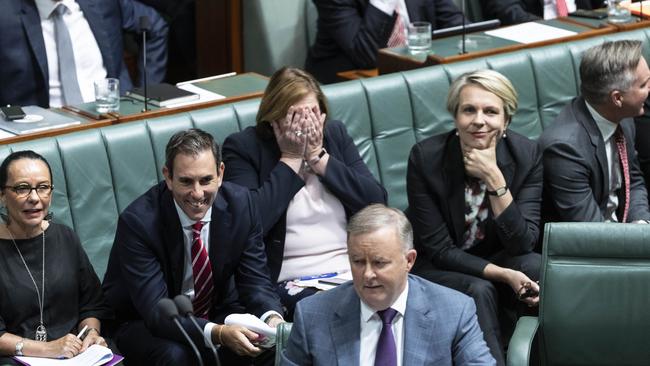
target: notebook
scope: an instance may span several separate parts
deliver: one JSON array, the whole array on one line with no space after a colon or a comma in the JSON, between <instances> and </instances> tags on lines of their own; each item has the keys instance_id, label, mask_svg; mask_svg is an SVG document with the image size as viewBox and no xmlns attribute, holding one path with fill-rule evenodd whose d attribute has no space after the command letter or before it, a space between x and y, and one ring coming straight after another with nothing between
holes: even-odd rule
<instances>
[{"instance_id":1,"label":"notebook","mask_svg":"<svg viewBox=\"0 0 650 366\"><path fill-rule=\"evenodd\" d=\"M26 106L22 108L26 115L23 119L12 121L0 118L0 129L19 135L43 131L79 124L82 122L75 118L47 109L42 108L38 106Z\"/></svg>"},{"instance_id":2,"label":"notebook","mask_svg":"<svg viewBox=\"0 0 650 366\"><path fill-rule=\"evenodd\" d=\"M159 107L168 107L177 104L199 99L199 95L189 91L181 89L173 85L165 83L149 85L147 90L148 94L149 103ZM144 88L135 88L126 94L130 97L144 102Z\"/></svg>"},{"instance_id":3,"label":"notebook","mask_svg":"<svg viewBox=\"0 0 650 366\"><path fill-rule=\"evenodd\" d=\"M122 361L123 357L113 353L109 348L98 345L91 345L85 352L81 353L74 357L69 359L58 359L34 357L22 356L14 356L13 358L20 363L29 366L55 366L59 365L76 366L112 366Z\"/></svg>"}]
</instances>

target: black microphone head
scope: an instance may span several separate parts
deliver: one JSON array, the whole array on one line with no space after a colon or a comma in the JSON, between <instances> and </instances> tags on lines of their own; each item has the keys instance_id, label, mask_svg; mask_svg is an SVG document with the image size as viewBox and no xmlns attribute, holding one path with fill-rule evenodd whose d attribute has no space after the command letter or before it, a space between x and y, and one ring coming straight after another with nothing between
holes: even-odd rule
<instances>
[{"instance_id":1,"label":"black microphone head","mask_svg":"<svg viewBox=\"0 0 650 366\"><path fill-rule=\"evenodd\" d=\"M171 299L167 298L164 298L159 301L158 305L157 305L160 312L165 318L175 318L179 316L178 310L175 304Z\"/></svg>"},{"instance_id":2,"label":"black microphone head","mask_svg":"<svg viewBox=\"0 0 650 366\"><path fill-rule=\"evenodd\" d=\"M174 303L175 303L178 310L181 315L185 316L189 314L193 314L193 307L192 303L188 297L184 295L180 294L174 298Z\"/></svg>"},{"instance_id":3,"label":"black microphone head","mask_svg":"<svg viewBox=\"0 0 650 366\"><path fill-rule=\"evenodd\" d=\"M150 30L151 26L151 24L150 20L148 16L143 16L139 17L139 27L141 32L145 32Z\"/></svg>"}]
</instances>

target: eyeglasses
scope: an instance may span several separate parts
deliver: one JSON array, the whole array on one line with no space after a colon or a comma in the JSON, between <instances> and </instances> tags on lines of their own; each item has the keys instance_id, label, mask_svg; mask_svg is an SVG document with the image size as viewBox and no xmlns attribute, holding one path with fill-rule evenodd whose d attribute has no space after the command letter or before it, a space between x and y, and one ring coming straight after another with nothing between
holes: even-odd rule
<instances>
[{"instance_id":1,"label":"eyeglasses","mask_svg":"<svg viewBox=\"0 0 650 366\"><path fill-rule=\"evenodd\" d=\"M45 184L40 184L35 187L31 187L30 185L26 184L20 184L15 186L7 186L3 187L11 190L15 193L17 197L21 198L29 196L33 190L36 191L37 195L42 198L45 198L49 197L54 187L53 185Z\"/></svg>"}]
</instances>

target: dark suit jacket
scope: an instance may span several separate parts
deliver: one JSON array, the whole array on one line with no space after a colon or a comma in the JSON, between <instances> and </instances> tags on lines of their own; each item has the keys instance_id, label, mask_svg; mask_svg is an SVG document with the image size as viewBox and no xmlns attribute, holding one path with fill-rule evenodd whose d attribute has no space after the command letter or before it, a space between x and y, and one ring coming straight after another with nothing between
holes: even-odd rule
<instances>
[{"instance_id":1,"label":"dark suit jacket","mask_svg":"<svg viewBox=\"0 0 650 366\"><path fill-rule=\"evenodd\" d=\"M182 290L185 252L182 229L171 193L163 181L149 190L128 206L120 216L103 286L107 300L116 313L118 322L143 319L153 332L165 332L158 328L159 316L155 310L160 299L179 295ZM225 314L219 314L218 309L231 294L232 277L234 277L240 301L245 305L247 311L258 316L271 309L282 313L280 302L268 277L259 216L247 189L225 182L220 188L212 208L209 255L212 267L214 289L213 306L209 313L210 319L220 319ZM206 320L199 319L201 326L205 326ZM189 326L188 333L198 333ZM169 338L174 338L173 334L162 334Z\"/></svg>"},{"instance_id":2,"label":"dark suit jacket","mask_svg":"<svg viewBox=\"0 0 650 366\"><path fill-rule=\"evenodd\" d=\"M544 0L481 0L480 2L485 19L498 18L503 25L514 24L542 19L543 18ZM605 6L603 0L575 0L577 9L586 9L588 10L601 8Z\"/></svg>"},{"instance_id":3,"label":"dark suit jacket","mask_svg":"<svg viewBox=\"0 0 650 366\"><path fill-rule=\"evenodd\" d=\"M477 321L476 310L473 299L456 291L430 282L410 274L408 278L409 283L408 298L404 315L404 334L403 365L496 365L488 349ZM360 301L351 281L336 288L302 300L297 304L295 320L286 348L282 355L283 365L317 366L346 365L358 365L360 348Z\"/></svg>"},{"instance_id":4,"label":"dark suit jacket","mask_svg":"<svg viewBox=\"0 0 650 366\"><path fill-rule=\"evenodd\" d=\"M544 170L544 217L546 221L603 222L609 194L608 168L604 141L593 118L589 112L583 97L577 97L560 112L552 126L545 130L538 141L543 152ZM628 223L640 219L650 220L646 190L634 149L635 131L632 119L626 119L620 122L626 140L630 174L630 201Z\"/></svg>"},{"instance_id":5,"label":"dark suit jacket","mask_svg":"<svg viewBox=\"0 0 650 366\"><path fill-rule=\"evenodd\" d=\"M318 13L317 33L315 43L310 49L306 63L306 69L316 77L320 82L328 83L337 82L336 72L354 69L364 69L376 67L376 58L379 49L385 48L394 26L396 14L388 15L371 5L368 0L314 0ZM444 28L462 24L462 14L451 0L405 0L410 21L429 21L432 25L432 29Z\"/></svg>"},{"instance_id":6,"label":"dark suit jacket","mask_svg":"<svg viewBox=\"0 0 650 366\"><path fill-rule=\"evenodd\" d=\"M19 105L38 105L49 108L49 75L46 52L37 8L33 0L3 0L0 15L0 91L0 105L12 104ZM121 91L131 90L131 82L123 62L122 21L120 5L118 0L76 0L89 24L101 52L108 77L119 78Z\"/></svg>"},{"instance_id":7,"label":"dark suit jacket","mask_svg":"<svg viewBox=\"0 0 650 366\"><path fill-rule=\"evenodd\" d=\"M511 255L520 255L532 251L538 239L543 178L541 156L536 143L508 129L507 138L499 140L497 147L497 161L514 201L495 219L490 211L483 241L468 251L461 250L464 231L465 188L465 176L459 137L453 131L425 139L412 148L409 160L407 176L408 210L414 232L415 245L420 254L417 265L426 267L432 265L440 269L461 272L476 276L482 276L483 269L489 263L485 258L502 250Z\"/></svg>"},{"instance_id":8,"label":"dark suit jacket","mask_svg":"<svg viewBox=\"0 0 650 366\"><path fill-rule=\"evenodd\" d=\"M286 165L278 161L282 155L271 131L268 137L260 137L254 127L248 127L244 131L230 135L223 144L223 154L225 165L225 180L247 187L251 190L252 196L262 215L262 226L264 231L266 248L272 280L277 280L282 265L286 227L286 211L295 194L304 186L303 180ZM329 120L325 124L324 145L330 156L325 176L319 178L324 186L341 201L348 217L372 203L385 203L387 198L386 190L378 183L361 158L355 145L341 121Z\"/></svg>"}]
</instances>

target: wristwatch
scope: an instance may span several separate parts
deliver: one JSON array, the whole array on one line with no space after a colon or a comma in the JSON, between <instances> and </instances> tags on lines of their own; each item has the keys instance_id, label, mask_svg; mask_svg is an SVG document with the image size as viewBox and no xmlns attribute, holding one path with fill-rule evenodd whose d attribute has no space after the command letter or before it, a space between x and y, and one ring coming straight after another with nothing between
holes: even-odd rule
<instances>
[{"instance_id":1,"label":"wristwatch","mask_svg":"<svg viewBox=\"0 0 650 366\"><path fill-rule=\"evenodd\" d=\"M24 340L22 337L20 341L16 343L15 348L15 355L18 356L23 356L23 352L22 352L24 345Z\"/></svg>"},{"instance_id":2,"label":"wristwatch","mask_svg":"<svg viewBox=\"0 0 650 366\"><path fill-rule=\"evenodd\" d=\"M322 149L318 156L309 160L308 162L309 166L314 165L320 161L327 152L325 148L322 148Z\"/></svg>"},{"instance_id":3,"label":"wristwatch","mask_svg":"<svg viewBox=\"0 0 650 366\"><path fill-rule=\"evenodd\" d=\"M494 191L487 190L486 192L490 195L498 197L500 197L506 194L508 190L508 188L507 186L503 186L503 187L498 188Z\"/></svg>"}]
</instances>

